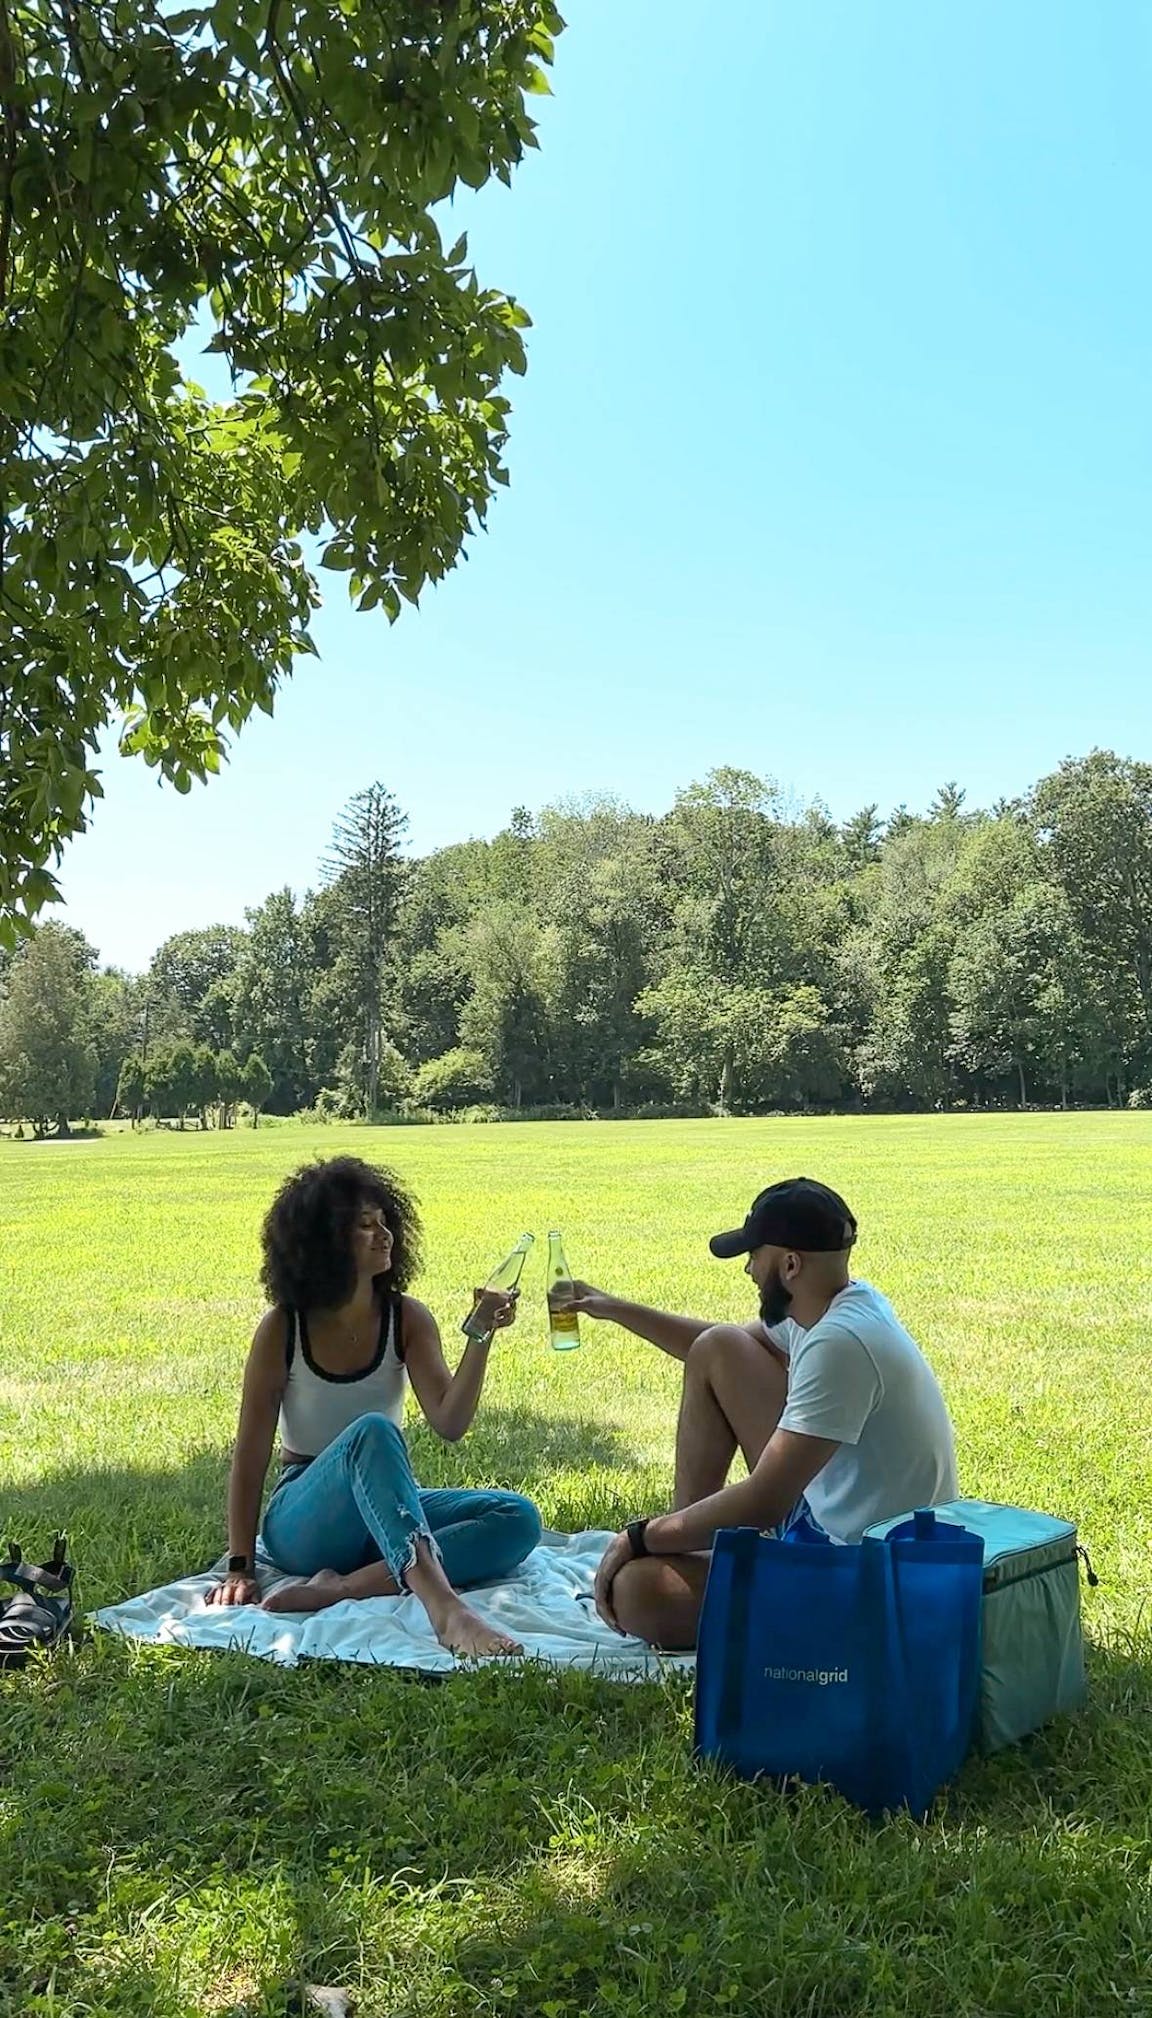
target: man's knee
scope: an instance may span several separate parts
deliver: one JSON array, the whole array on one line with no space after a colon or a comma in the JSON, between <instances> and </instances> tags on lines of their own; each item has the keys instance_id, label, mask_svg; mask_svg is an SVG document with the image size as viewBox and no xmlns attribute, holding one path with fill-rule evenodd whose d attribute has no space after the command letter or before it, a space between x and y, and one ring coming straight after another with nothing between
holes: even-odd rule
<instances>
[{"instance_id":1,"label":"man's knee","mask_svg":"<svg viewBox=\"0 0 1152 2018\"><path fill-rule=\"evenodd\" d=\"M650 1558L627 1562L616 1575L612 1587L612 1607L618 1623L625 1633L644 1640L652 1645L669 1651L684 1650L695 1645L702 1590L703 1571L699 1586L675 1561Z\"/></svg>"},{"instance_id":2,"label":"man's knee","mask_svg":"<svg viewBox=\"0 0 1152 2018\"><path fill-rule=\"evenodd\" d=\"M721 1323L709 1327L700 1333L689 1349L687 1364L691 1371L707 1377L719 1368L741 1365L754 1371L775 1369L779 1371L778 1364L767 1348L759 1342L747 1328L733 1323Z\"/></svg>"}]
</instances>

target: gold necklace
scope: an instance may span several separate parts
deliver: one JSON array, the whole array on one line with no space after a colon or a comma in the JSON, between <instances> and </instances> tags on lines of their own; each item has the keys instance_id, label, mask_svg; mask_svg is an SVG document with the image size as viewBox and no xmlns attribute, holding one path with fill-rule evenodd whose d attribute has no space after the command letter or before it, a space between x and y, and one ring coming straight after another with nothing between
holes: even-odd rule
<instances>
[{"instance_id":1,"label":"gold necklace","mask_svg":"<svg viewBox=\"0 0 1152 2018\"><path fill-rule=\"evenodd\" d=\"M351 1326L345 1318L340 1317L339 1321L348 1341L357 1349L361 1343L361 1333L358 1327Z\"/></svg>"}]
</instances>

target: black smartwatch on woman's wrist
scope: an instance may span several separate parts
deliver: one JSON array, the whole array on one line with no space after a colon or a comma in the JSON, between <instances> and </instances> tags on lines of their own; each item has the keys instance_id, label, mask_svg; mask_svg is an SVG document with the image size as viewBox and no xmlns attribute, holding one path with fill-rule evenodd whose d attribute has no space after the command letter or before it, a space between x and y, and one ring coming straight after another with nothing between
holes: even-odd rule
<instances>
[{"instance_id":1,"label":"black smartwatch on woman's wrist","mask_svg":"<svg viewBox=\"0 0 1152 2018\"><path fill-rule=\"evenodd\" d=\"M227 1564L227 1573L231 1575L249 1573L251 1568L250 1559L246 1554L234 1554L229 1556Z\"/></svg>"},{"instance_id":2,"label":"black smartwatch on woman's wrist","mask_svg":"<svg viewBox=\"0 0 1152 2018\"><path fill-rule=\"evenodd\" d=\"M633 1560L651 1555L646 1542L646 1533L650 1517L633 1521L627 1525L625 1531L628 1537Z\"/></svg>"}]
</instances>

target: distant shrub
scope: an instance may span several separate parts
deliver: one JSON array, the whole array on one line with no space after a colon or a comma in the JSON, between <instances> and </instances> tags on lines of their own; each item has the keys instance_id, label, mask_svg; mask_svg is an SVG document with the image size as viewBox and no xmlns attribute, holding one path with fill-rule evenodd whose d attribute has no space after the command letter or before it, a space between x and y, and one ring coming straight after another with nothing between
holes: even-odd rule
<instances>
[{"instance_id":1,"label":"distant shrub","mask_svg":"<svg viewBox=\"0 0 1152 2018\"><path fill-rule=\"evenodd\" d=\"M696 1102L647 1101L635 1106L601 1110L600 1118L608 1120L673 1120L705 1118L715 1115L716 1109Z\"/></svg>"},{"instance_id":2,"label":"distant shrub","mask_svg":"<svg viewBox=\"0 0 1152 2018\"><path fill-rule=\"evenodd\" d=\"M294 1118L300 1121L324 1125L346 1118L343 1108L343 1096L338 1090L331 1088L321 1088L310 1106L300 1110Z\"/></svg>"},{"instance_id":3,"label":"distant shrub","mask_svg":"<svg viewBox=\"0 0 1152 2018\"><path fill-rule=\"evenodd\" d=\"M458 1046L420 1066L412 1080L412 1101L417 1108L453 1111L468 1110L477 1103L484 1105L484 1096L491 1092L491 1074L481 1053L472 1047Z\"/></svg>"},{"instance_id":4,"label":"distant shrub","mask_svg":"<svg viewBox=\"0 0 1152 2018\"><path fill-rule=\"evenodd\" d=\"M450 1110L429 1109L407 1102L399 1118L408 1123L434 1123L438 1125L493 1125L501 1123L541 1123L563 1121L642 1120L703 1118L713 1111L695 1103L646 1103L640 1106L598 1109L587 1104L569 1103L539 1104L517 1108L492 1102L481 1102Z\"/></svg>"}]
</instances>

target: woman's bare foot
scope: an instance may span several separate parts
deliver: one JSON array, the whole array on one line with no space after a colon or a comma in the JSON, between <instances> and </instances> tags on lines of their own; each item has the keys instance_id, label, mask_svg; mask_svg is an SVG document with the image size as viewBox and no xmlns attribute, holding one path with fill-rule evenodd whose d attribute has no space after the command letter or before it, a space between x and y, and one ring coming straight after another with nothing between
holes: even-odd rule
<instances>
[{"instance_id":1,"label":"woman's bare foot","mask_svg":"<svg viewBox=\"0 0 1152 2018\"><path fill-rule=\"evenodd\" d=\"M524 1651L522 1645L496 1629L487 1625L457 1597L432 1620L440 1643L459 1658L470 1658L519 1654Z\"/></svg>"},{"instance_id":2,"label":"woman's bare foot","mask_svg":"<svg viewBox=\"0 0 1152 2018\"><path fill-rule=\"evenodd\" d=\"M309 1579L289 1583L269 1593L262 1601L261 1608L272 1613L314 1613L341 1601L350 1594L346 1588L347 1579L333 1571L324 1569Z\"/></svg>"}]
</instances>

